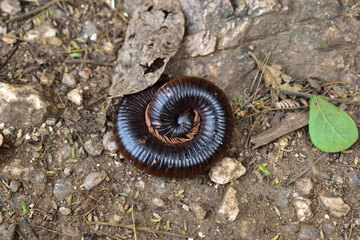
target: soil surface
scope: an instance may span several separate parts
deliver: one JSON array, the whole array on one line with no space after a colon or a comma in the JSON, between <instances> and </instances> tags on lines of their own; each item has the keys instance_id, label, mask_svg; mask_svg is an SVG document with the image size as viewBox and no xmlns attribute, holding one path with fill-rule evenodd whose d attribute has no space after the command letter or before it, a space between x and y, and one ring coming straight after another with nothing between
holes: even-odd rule
<instances>
[{"instance_id":1,"label":"soil surface","mask_svg":"<svg viewBox=\"0 0 360 240\"><path fill-rule=\"evenodd\" d=\"M281 66L282 72L292 77L291 88L296 83L307 93L359 102L360 68L360 3L348 0L301 1L281 0L259 1L255 0L179 1L185 18L185 34L176 54L167 64L164 73L170 78L186 75L192 75L209 79L223 89L233 108L235 120L234 136L226 155L245 166L246 174L226 184L217 184L206 174L179 180L159 178L148 175L135 168L117 152L112 135L112 121L119 98L108 98L119 51L123 45L127 27L134 11L143 1L117 1L114 9L109 1L92 0L58 1L22 1L2 0L0 14L0 82L21 87L19 94L27 97L15 104L6 105L10 95L0 95L0 238L9 239L253 239L360 239L360 219L359 140L347 151L325 154L312 144L307 126L293 131L255 149L250 143L251 137L275 126L291 113L308 112L309 99L299 100L300 96L278 95L268 87L254 60L247 52L253 52L261 62L268 56L267 64ZM360 109L358 105L337 104L360 126ZM275 107L274 103L286 99L290 101L289 106ZM46 5L50 5L30 17L26 14ZM259 163L267 167L270 176L259 169ZM236 196L225 202L224 197L232 191ZM239 107L238 96L246 103ZM228 207L224 215L218 210ZM35 112L36 103L42 105ZM236 214L234 219L226 214ZM31 90L22 89L30 86Z\"/></svg>"}]
</instances>

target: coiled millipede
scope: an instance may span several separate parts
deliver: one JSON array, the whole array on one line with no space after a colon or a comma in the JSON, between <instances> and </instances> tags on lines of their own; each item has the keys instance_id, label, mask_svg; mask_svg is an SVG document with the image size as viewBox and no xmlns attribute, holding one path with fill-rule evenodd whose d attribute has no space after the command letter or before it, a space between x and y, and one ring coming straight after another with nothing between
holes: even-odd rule
<instances>
[{"instance_id":1,"label":"coiled millipede","mask_svg":"<svg viewBox=\"0 0 360 240\"><path fill-rule=\"evenodd\" d=\"M224 93L214 84L204 79L196 77L182 77L168 82L161 86L153 86L139 93L126 96L121 100L115 114L113 133L119 149L126 159L138 168L152 175L170 178L181 178L193 176L204 172L214 165L225 152L230 144L233 131L233 116L230 104Z\"/></svg>"}]
</instances>

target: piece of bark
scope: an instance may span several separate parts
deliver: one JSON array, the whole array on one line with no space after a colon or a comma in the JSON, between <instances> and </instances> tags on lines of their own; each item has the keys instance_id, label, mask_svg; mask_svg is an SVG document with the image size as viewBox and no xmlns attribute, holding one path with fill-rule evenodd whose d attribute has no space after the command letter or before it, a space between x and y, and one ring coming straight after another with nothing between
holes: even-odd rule
<instances>
[{"instance_id":1,"label":"piece of bark","mask_svg":"<svg viewBox=\"0 0 360 240\"><path fill-rule=\"evenodd\" d=\"M138 92L143 90L155 83L163 72L168 61L177 51L184 34L185 22L183 13L180 5L178 1L159 0L148 0L138 7L129 23L123 47L119 50L116 64L114 69L115 73L112 81L112 85L109 91L110 95L121 96Z\"/></svg>"},{"instance_id":2,"label":"piece of bark","mask_svg":"<svg viewBox=\"0 0 360 240\"><path fill-rule=\"evenodd\" d=\"M271 128L266 130L263 132L251 138L251 144L255 144L254 149L267 144L284 135L294 131L307 125L308 125L309 121L309 113L307 112L297 112L299 113L294 113L289 115L282 121L277 125Z\"/></svg>"}]
</instances>

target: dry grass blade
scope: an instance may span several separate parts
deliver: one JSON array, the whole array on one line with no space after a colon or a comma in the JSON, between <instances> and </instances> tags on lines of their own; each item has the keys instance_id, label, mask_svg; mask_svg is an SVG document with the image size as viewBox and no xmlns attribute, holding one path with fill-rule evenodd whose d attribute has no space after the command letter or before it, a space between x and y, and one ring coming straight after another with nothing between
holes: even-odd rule
<instances>
[{"instance_id":1,"label":"dry grass blade","mask_svg":"<svg viewBox=\"0 0 360 240\"><path fill-rule=\"evenodd\" d=\"M173 233L165 231L152 229L147 227L141 227L137 226L136 229L136 230L141 231L150 232L150 233L163 235L175 237L184 238L191 238L190 236ZM132 225L115 223L96 221L92 222L88 222L91 224L95 224L109 226L115 226L130 229L134 230L134 226Z\"/></svg>"},{"instance_id":2,"label":"dry grass blade","mask_svg":"<svg viewBox=\"0 0 360 240\"><path fill-rule=\"evenodd\" d=\"M12 18L10 19L6 22L7 24L12 22L27 18L36 14L46 9L52 5L58 2L60 0L52 0L52 1L38 8L33 11L30 12L17 17Z\"/></svg>"},{"instance_id":3,"label":"dry grass blade","mask_svg":"<svg viewBox=\"0 0 360 240\"><path fill-rule=\"evenodd\" d=\"M299 179L305 174L314 166L321 160L327 156L328 154L329 153L325 153L312 164L298 175L293 179L290 182L286 183L286 186L289 186L290 185Z\"/></svg>"}]
</instances>

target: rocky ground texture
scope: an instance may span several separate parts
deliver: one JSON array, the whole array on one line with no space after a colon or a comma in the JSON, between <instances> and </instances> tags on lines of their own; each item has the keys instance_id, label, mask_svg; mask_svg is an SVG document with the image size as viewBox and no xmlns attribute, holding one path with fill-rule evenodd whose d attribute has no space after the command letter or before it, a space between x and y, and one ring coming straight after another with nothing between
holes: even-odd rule
<instances>
[{"instance_id":1,"label":"rocky ground texture","mask_svg":"<svg viewBox=\"0 0 360 240\"><path fill-rule=\"evenodd\" d=\"M270 91L261 81L257 100L253 99L239 110L238 96L247 101L253 93L249 90L258 71L255 60L248 53L253 52L261 61L271 52L268 64L278 64L299 85L309 85L323 95L352 96L352 101L359 101L360 69L360 3L355 0L203 0L199 1L179 0L185 19L185 33L177 53L169 60L164 72L172 77L190 75L207 78L222 88L228 97L235 113L234 138L225 158L208 173L188 179L176 180L152 177L136 169L118 153L112 132L112 120L118 98L108 98L118 51L123 45L128 24L135 10L144 0L115 1L115 7L108 1L92 0L56 1L40 0L37 4L30 1L2 0L0 4L0 230L0 239L180 239L185 236L190 239L360 239L360 218L359 141L347 151L325 155L313 146L306 127L290 133L270 143L255 149L248 143L251 137L277 124L280 116L287 116L290 110L258 112L256 103L271 98ZM348 105L342 107L360 127L360 106ZM271 176L258 169L259 164L265 165ZM31 16L25 15L43 6L45 8ZM136 237L130 225L136 223Z\"/></svg>"}]
</instances>

